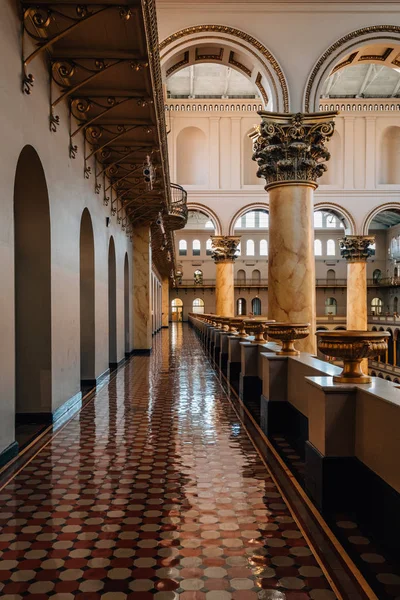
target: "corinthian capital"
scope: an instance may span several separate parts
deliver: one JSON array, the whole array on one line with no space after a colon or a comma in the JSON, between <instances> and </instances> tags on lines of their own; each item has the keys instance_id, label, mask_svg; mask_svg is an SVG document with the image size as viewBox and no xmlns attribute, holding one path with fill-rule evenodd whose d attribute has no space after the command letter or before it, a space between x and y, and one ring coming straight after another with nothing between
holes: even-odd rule
<instances>
[{"instance_id":1,"label":"corinthian capital","mask_svg":"<svg viewBox=\"0 0 400 600\"><path fill-rule=\"evenodd\" d=\"M298 182L305 182L316 187L316 180L322 176L327 169L325 162L329 160L330 154L326 147L326 143L334 132L334 117L338 113L334 112L302 114L284 114L263 111L259 112L262 120L261 124L251 136L253 143L253 158L258 164L257 176L266 180L266 189L287 183Z\"/></svg>"},{"instance_id":2,"label":"corinthian capital","mask_svg":"<svg viewBox=\"0 0 400 600\"><path fill-rule=\"evenodd\" d=\"M369 257L374 254L375 250L371 247L375 242L375 236L349 235L339 240L341 255L344 258L349 262L366 262Z\"/></svg>"},{"instance_id":3,"label":"corinthian capital","mask_svg":"<svg viewBox=\"0 0 400 600\"><path fill-rule=\"evenodd\" d=\"M240 241L240 237L228 236L211 236L212 246L212 252L211 256L216 263L221 262L233 262L237 256L235 254Z\"/></svg>"}]
</instances>

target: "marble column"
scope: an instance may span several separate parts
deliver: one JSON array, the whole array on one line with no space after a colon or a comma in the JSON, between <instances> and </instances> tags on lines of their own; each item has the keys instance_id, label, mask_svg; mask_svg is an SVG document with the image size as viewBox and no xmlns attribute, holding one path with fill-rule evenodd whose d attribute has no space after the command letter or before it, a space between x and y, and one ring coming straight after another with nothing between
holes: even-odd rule
<instances>
[{"instance_id":1,"label":"marble column","mask_svg":"<svg viewBox=\"0 0 400 600\"><path fill-rule=\"evenodd\" d=\"M211 236L212 244L212 257L216 264L216 286L215 290L216 296L216 315L233 317L235 313L234 284L234 266L235 256L240 239L240 237L226 236Z\"/></svg>"},{"instance_id":2,"label":"marble column","mask_svg":"<svg viewBox=\"0 0 400 600\"><path fill-rule=\"evenodd\" d=\"M327 169L325 162L331 157L326 147L326 143L334 132L333 118L337 112L301 114L282 114L263 111L259 113L263 121L252 135L254 152L253 157L259 167L257 176L266 180L265 188L269 195L268 317L283 323L310 323L310 335L298 344L300 350L315 354L316 304L313 211L313 195L317 185L317 179L322 176Z\"/></svg>"},{"instance_id":3,"label":"marble column","mask_svg":"<svg viewBox=\"0 0 400 600\"><path fill-rule=\"evenodd\" d=\"M165 277L162 281L162 328L169 328L169 293L170 285L169 278Z\"/></svg>"},{"instance_id":4,"label":"marble column","mask_svg":"<svg viewBox=\"0 0 400 600\"><path fill-rule=\"evenodd\" d=\"M371 247L375 240L375 236L349 235L339 240L340 246L341 256L347 260L347 330L362 330L366 331L368 327L367 302L367 259L375 252Z\"/></svg>"},{"instance_id":5,"label":"marble column","mask_svg":"<svg viewBox=\"0 0 400 600\"><path fill-rule=\"evenodd\" d=\"M151 239L150 228L147 226L133 228L133 353L144 354L150 353L152 346L152 276Z\"/></svg>"}]
</instances>

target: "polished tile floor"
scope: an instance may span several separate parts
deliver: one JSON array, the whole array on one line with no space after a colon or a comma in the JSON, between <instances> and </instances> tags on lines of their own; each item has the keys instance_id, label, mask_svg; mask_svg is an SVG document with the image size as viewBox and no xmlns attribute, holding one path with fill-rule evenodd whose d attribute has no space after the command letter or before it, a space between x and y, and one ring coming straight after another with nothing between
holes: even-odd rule
<instances>
[{"instance_id":1,"label":"polished tile floor","mask_svg":"<svg viewBox=\"0 0 400 600\"><path fill-rule=\"evenodd\" d=\"M134 600L334 600L336 596L267 468L260 458L213 372L194 333L188 327L177 324L155 337L155 349L151 357L134 357L71 421L66 424L0 492L0 595L3 600L35 599Z\"/></svg>"}]
</instances>

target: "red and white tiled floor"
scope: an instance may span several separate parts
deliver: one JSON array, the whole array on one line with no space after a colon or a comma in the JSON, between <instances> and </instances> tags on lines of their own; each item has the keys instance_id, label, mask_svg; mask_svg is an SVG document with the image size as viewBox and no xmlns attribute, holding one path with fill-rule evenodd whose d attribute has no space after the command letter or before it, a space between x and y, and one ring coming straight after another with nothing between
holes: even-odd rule
<instances>
[{"instance_id":1,"label":"red and white tiled floor","mask_svg":"<svg viewBox=\"0 0 400 600\"><path fill-rule=\"evenodd\" d=\"M152 357L135 357L69 422L48 443L0 492L0 595L3 600L33 599L84 600L289 600L335 600L335 595L265 465L260 458L213 372L194 333L187 328L177 325L157 336Z\"/></svg>"}]
</instances>

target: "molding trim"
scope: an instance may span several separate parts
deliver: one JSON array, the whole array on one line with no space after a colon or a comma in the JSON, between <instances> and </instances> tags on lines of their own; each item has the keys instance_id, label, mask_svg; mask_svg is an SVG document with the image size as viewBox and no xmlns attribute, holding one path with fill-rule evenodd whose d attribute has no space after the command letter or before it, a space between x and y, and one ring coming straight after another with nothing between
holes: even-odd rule
<instances>
[{"instance_id":1,"label":"molding trim","mask_svg":"<svg viewBox=\"0 0 400 600\"><path fill-rule=\"evenodd\" d=\"M269 77L272 88L274 89L276 101L276 111L281 111L280 96L283 101L283 112L289 112L289 91L287 81L282 69L274 56L262 43L252 36L238 29L228 26L220 25L204 24L185 28L178 31L164 39L159 46L160 52L164 51L168 46L179 40L190 36L204 33L228 35L243 41L247 44L246 49L258 58L257 51L267 62L261 62ZM220 39L226 41L232 41L228 38L216 37L216 39ZM277 88L277 80L279 83L280 90ZM271 68L274 73L275 77L271 71Z\"/></svg>"}]
</instances>

